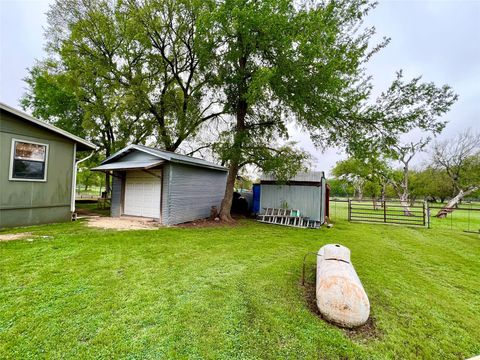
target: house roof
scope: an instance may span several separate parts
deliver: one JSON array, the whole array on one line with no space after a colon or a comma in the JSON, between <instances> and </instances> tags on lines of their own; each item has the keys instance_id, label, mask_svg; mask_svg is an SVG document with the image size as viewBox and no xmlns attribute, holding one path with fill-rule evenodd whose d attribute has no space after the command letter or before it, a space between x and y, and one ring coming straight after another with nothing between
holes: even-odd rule
<instances>
[{"instance_id":1,"label":"house roof","mask_svg":"<svg viewBox=\"0 0 480 360\"><path fill-rule=\"evenodd\" d=\"M129 153L133 151L139 151L153 156L159 159L170 162L202 167L222 171L228 171L228 169L224 167L202 159L163 150L153 148L142 145L136 145L132 144L115 153L103 161L100 166L91 170L102 170L100 168L108 164L118 163L122 163L121 158ZM130 169L127 167L116 167L115 170L124 169ZM128 161L123 164L127 166L133 161Z\"/></svg>"},{"instance_id":2,"label":"house roof","mask_svg":"<svg viewBox=\"0 0 480 360\"><path fill-rule=\"evenodd\" d=\"M0 109L15 115L33 124L41 127L74 141L77 145L77 150L81 151L86 150L96 150L97 146L81 138L70 133L55 126L35 118L25 113L7 105L1 102L0 103Z\"/></svg>"}]
</instances>

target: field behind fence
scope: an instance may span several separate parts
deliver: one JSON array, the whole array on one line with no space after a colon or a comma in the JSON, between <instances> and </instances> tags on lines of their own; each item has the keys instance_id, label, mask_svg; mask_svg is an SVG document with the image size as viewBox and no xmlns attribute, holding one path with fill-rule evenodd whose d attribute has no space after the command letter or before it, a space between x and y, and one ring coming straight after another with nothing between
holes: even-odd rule
<instances>
[{"instance_id":1,"label":"field behind fence","mask_svg":"<svg viewBox=\"0 0 480 360\"><path fill-rule=\"evenodd\" d=\"M479 232L480 228L480 201L464 201L462 204L445 218L438 218L435 216L438 212L446 204L434 203L429 203L428 208L430 227L434 229L443 229L463 231ZM348 220L349 216L348 205L348 198L330 198L330 219L334 222L341 220ZM378 201L375 206L373 200L362 202L362 207L366 213L377 213L381 218L381 210L378 209L380 203ZM396 212L397 216L400 213ZM406 224L401 225L406 227ZM364 219L368 222L368 219ZM387 208L388 210L388 201Z\"/></svg>"}]
</instances>

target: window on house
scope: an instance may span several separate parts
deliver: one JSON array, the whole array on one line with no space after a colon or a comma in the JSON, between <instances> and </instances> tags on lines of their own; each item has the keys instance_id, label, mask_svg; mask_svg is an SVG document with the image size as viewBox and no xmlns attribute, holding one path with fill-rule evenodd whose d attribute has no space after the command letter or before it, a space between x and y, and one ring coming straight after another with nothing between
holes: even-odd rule
<instances>
[{"instance_id":1,"label":"window on house","mask_svg":"<svg viewBox=\"0 0 480 360\"><path fill-rule=\"evenodd\" d=\"M46 165L48 153L48 145L44 144L26 142L15 140L13 140L12 149L12 155L11 180L35 180L46 181Z\"/></svg>"}]
</instances>

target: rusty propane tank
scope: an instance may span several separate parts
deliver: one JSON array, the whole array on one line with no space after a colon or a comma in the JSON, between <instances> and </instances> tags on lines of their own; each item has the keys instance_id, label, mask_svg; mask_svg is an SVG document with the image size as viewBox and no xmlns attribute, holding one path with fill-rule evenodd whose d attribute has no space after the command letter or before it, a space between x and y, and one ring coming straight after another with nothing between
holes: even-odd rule
<instances>
[{"instance_id":1,"label":"rusty propane tank","mask_svg":"<svg viewBox=\"0 0 480 360\"><path fill-rule=\"evenodd\" d=\"M346 247L336 244L328 244L319 249L317 259L316 294L317 305L322 315L326 320L343 327L351 328L363 325L368 319L370 311L370 304L367 295L355 270L350 261L350 250Z\"/></svg>"}]
</instances>

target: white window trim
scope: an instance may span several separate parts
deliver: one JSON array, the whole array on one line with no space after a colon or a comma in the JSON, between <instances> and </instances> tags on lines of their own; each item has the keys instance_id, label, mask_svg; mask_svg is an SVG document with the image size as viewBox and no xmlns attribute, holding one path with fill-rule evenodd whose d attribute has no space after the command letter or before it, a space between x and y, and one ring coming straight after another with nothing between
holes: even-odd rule
<instances>
[{"instance_id":1,"label":"white window trim","mask_svg":"<svg viewBox=\"0 0 480 360\"><path fill-rule=\"evenodd\" d=\"M12 181L35 182L47 182L48 159L49 149L49 144L41 143L33 141L26 139L22 139L12 138L11 147L10 161L9 172L9 180ZM44 179L27 179L17 178L13 177L13 168L15 152L15 142L20 142L38 145L45 146L46 148L45 156L45 160Z\"/></svg>"}]
</instances>

